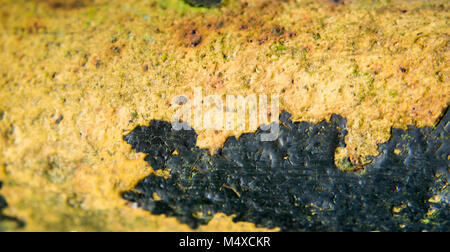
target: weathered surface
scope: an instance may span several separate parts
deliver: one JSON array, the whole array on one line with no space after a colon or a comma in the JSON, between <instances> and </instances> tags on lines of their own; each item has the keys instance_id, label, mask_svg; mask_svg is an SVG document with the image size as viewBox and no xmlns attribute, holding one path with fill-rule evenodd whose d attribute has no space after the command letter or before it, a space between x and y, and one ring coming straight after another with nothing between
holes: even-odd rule
<instances>
[{"instance_id":1,"label":"weathered surface","mask_svg":"<svg viewBox=\"0 0 450 252\"><path fill-rule=\"evenodd\" d=\"M3 212L8 206L8 204L5 198L1 195L0 196L0 232L1 232L13 229L22 228L25 224L25 223L18 219L4 214ZM0 189L2 188L3 184L4 183L0 181Z\"/></svg>"},{"instance_id":2,"label":"weathered surface","mask_svg":"<svg viewBox=\"0 0 450 252\"><path fill-rule=\"evenodd\" d=\"M224 147L211 156L209 151L195 146L197 134L193 131L174 131L169 123L153 120L149 127L138 127L124 138L136 151L148 154L146 159L154 169L166 169L171 174L166 177L151 175L139 183L134 191L124 193L124 198L157 215L162 214L175 217L194 228L206 223L218 212L236 216L233 220L253 222L259 226L271 228L278 227L286 231L450 231L450 202L448 185L449 173L450 136L449 113L445 116L435 129L410 127L406 130L393 129L391 139L380 146L380 156L372 158L372 162L359 174L341 171L334 165L334 153L337 147L344 146L346 120L334 114L329 124L325 121L318 124L292 122L288 113L284 112L280 117L281 131L277 142L260 142L260 136L263 131L243 135L238 139L232 137L227 140ZM431 197L439 197L440 201L436 203L427 202Z\"/></svg>"},{"instance_id":3,"label":"weathered surface","mask_svg":"<svg viewBox=\"0 0 450 252\"><path fill-rule=\"evenodd\" d=\"M338 157L350 157L350 162L344 162L344 167L366 163L363 157L377 154L377 144L388 141L391 127L406 129L407 125L432 126L450 100L449 33L448 21L450 16L448 0L421 1L413 0L374 1L370 0L344 0L337 4L330 0L289 0L283 1L261 0L226 0L217 8L193 7L180 0L1 0L0 8L0 180L6 182L1 192L10 205L3 212L26 221L25 231L191 231L189 227L172 218L152 215L145 211L131 207L121 197L122 192L127 191L153 171L152 167L124 141L123 137L138 125L147 125L152 120L170 121L174 113L170 103L175 96L184 95L191 99L193 86L202 87L204 95L225 95L280 94L280 108L292 113L292 119L316 124L335 113L347 118L346 147ZM199 227L199 231L261 231L251 223L233 223L230 217L219 214L208 225ZM214 149L222 146L228 137L241 135L242 131L203 131L196 129L198 147Z\"/></svg>"}]
</instances>

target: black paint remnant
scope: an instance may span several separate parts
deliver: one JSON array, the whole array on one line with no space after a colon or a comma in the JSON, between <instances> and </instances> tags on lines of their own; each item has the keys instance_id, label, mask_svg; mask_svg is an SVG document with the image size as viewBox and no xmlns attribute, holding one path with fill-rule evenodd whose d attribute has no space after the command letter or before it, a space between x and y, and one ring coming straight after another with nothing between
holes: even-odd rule
<instances>
[{"instance_id":1,"label":"black paint remnant","mask_svg":"<svg viewBox=\"0 0 450 252\"><path fill-rule=\"evenodd\" d=\"M5 198L1 195L0 196L0 232L5 231L11 229L15 229L24 227L25 223L18 219L14 217L8 216L3 214L4 209L8 207L8 204ZM0 180L0 189L2 188L3 184Z\"/></svg>"},{"instance_id":2,"label":"black paint remnant","mask_svg":"<svg viewBox=\"0 0 450 252\"><path fill-rule=\"evenodd\" d=\"M215 7L221 4L222 2L222 0L183 0L187 3L192 6L197 7L206 7L210 8L211 7Z\"/></svg>"},{"instance_id":3,"label":"black paint remnant","mask_svg":"<svg viewBox=\"0 0 450 252\"><path fill-rule=\"evenodd\" d=\"M337 147L345 146L346 119L334 114L329 122L325 121L315 124L304 122L291 122L289 113L283 112L280 117L280 138L273 142L260 142L262 132L260 128L254 133L244 134L238 138L232 137L212 156L209 151L196 146L197 134L193 131L174 131L168 122L152 121L149 127L138 127L124 138L136 151L148 154L145 159L155 170L166 169L170 175L163 177L152 174L138 183L134 190L123 193L123 198L156 215L164 214L175 217L194 228L208 223L217 212L235 216L233 220L251 222L261 227L277 228L286 231L450 231L450 218L449 157L450 151L449 130L450 116L447 111L436 127L419 128L411 126L406 130L392 129L392 138L379 146L380 156L370 158L372 162L359 172L343 172L335 165L334 154Z\"/></svg>"}]
</instances>

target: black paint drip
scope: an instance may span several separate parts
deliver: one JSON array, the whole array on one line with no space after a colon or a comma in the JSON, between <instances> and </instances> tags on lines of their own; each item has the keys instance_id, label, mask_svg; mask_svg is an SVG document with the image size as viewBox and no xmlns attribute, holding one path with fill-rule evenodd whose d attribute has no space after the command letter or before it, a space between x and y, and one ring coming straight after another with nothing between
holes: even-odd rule
<instances>
[{"instance_id":1,"label":"black paint drip","mask_svg":"<svg viewBox=\"0 0 450 252\"><path fill-rule=\"evenodd\" d=\"M8 204L5 198L1 195L0 196L0 231L7 231L5 230L9 228L3 227L6 226L10 227L12 225L5 225L5 223L12 223L14 229L15 228L21 228L26 224L20 220L14 217L8 216L3 214L3 210L8 207ZM2 188L3 184L0 180L0 189Z\"/></svg>"},{"instance_id":2,"label":"black paint drip","mask_svg":"<svg viewBox=\"0 0 450 252\"><path fill-rule=\"evenodd\" d=\"M450 126L449 122L450 116L447 112L436 127L419 128L411 126L406 130L393 129L391 140L379 146L380 155L371 159L371 163L361 172L343 172L335 165L334 154L337 147L345 146L346 120L340 116L333 115L330 122L324 121L315 125L307 122L291 122L289 113L283 112L280 117L280 135L278 140L273 142L260 142L262 130L258 129L256 133L244 134L238 139L230 137L221 149L211 156L209 151L196 146L197 134L193 131L174 131L168 122L152 121L149 127L138 127L124 138L136 151L148 154L145 159L155 170L165 169L171 172L167 179L153 174L139 182L134 190L124 193L123 198L154 214L172 216L194 228L209 222L216 212L235 216L233 220L251 222L261 227L276 228L286 231L450 231L450 190L448 185L450 144L449 137Z\"/></svg>"}]
</instances>

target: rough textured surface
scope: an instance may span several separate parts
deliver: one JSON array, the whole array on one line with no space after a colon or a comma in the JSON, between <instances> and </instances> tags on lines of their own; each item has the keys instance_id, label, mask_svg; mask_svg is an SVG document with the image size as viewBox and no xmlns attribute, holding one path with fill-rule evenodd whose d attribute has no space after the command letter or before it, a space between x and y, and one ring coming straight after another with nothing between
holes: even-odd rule
<instances>
[{"instance_id":1,"label":"rough textured surface","mask_svg":"<svg viewBox=\"0 0 450 252\"><path fill-rule=\"evenodd\" d=\"M187 3L193 6L206 7L214 7L219 5L220 3L221 5L222 0L183 0Z\"/></svg>"},{"instance_id":2,"label":"rough textured surface","mask_svg":"<svg viewBox=\"0 0 450 252\"><path fill-rule=\"evenodd\" d=\"M283 231L450 231L450 209L448 181L450 177L449 169L450 141L450 113L446 114L435 129L410 127L406 130L393 129L391 139L380 146L380 156L374 157L361 174L341 171L334 165L334 154L337 147L344 147L344 138L346 134L346 120L334 114L330 123L324 121L316 125L304 122L295 123L290 120L290 114L284 111L280 118L281 129L278 142L260 142L260 136L263 131L242 135L238 140L234 137L229 138L222 149L217 149L215 155L210 155L209 151L195 146L197 136L194 131L173 131L170 122L152 121L149 127L138 127L124 138L135 150L149 155L145 159L156 169L167 169L167 177L152 174L137 185L136 192L124 192L124 198L153 213L173 216L195 228L200 224L206 224L218 212L236 216L233 220L252 222L260 226L271 228L279 227ZM427 201L434 196L441 197L441 201L435 204Z\"/></svg>"},{"instance_id":3,"label":"rough textured surface","mask_svg":"<svg viewBox=\"0 0 450 252\"><path fill-rule=\"evenodd\" d=\"M5 214L4 215L4 211L8 206L8 204L5 198L1 195L0 196L0 232L5 231L22 228L25 224L20 220L14 217L9 216ZM2 189L4 183L0 181L0 189Z\"/></svg>"},{"instance_id":4,"label":"rough textured surface","mask_svg":"<svg viewBox=\"0 0 450 252\"><path fill-rule=\"evenodd\" d=\"M130 207L121 197L121 192L127 191L153 171L142 153L136 153L122 138L138 125L148 125L151 120L170 121L173 115L170 102L176 95L185 95L191 98L193 85L202 87L204 95L245 95L271 92L280 94L280 108L292 113L292 119L316 124L335 113L347 118L346 148L338 148L339 160L349 157L351 162L343 162L343 166L350 169L366 164L364 156L377 155L377 144L388 141L391 127L406 129L407 124L421 127L433 125L450 99L449 36L450 32L448 22L450 15L448 0L344 0L337 4L330 0L226 0L217 8L194 8L180 0L1 0L0 5L0 180L5 182L1 193L10 205L3 213L27 222L24 231L191 231L189 227L170 217L152 215L145 211ZM259 231L252 223L233 223L230 217L218 214L208 225L199 227L199 231ZM243 131L202 131L197 129L197 147L212 149L222 147L228 136L239 136Z\"/></svg>"}]
</instances>

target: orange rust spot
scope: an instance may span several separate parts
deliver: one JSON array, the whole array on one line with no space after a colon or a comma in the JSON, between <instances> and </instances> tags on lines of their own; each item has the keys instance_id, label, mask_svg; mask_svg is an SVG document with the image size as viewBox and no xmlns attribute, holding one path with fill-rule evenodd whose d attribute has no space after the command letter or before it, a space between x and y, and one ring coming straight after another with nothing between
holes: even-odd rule
<instances>
[{"instance_id":1,"label":"orange rust spot","mask_svg":"<svg viewBox=\"0 0 450 252\"><path fill-rule=\"evenodd\" d=\"M126 46L127 45L123 44L113 43L109 48L109 49L106 54L109 55L115 56L120 55L123 50Z\"/></svg>"}]
</instances>

